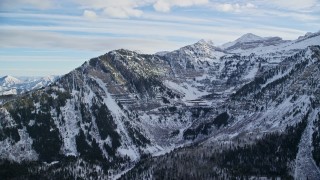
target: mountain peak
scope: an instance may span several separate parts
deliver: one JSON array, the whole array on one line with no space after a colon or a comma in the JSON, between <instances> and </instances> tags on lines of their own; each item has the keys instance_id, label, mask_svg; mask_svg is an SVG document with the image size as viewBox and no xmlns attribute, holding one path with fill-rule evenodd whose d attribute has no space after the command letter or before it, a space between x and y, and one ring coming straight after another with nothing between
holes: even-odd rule
<instances>
[{"instance_id":1,"label":"mountain peak","mask_svg":"<svg viewBox=\"0 0 320 180\"><path fill-rule=\"evenodd\" d=\"M5 85L12 84L18 84L22 82L22 81L12 76L8 75L5 76L1 78L0 79L0 83L3 84L7 84Z\"/></svg>"},{"instance_id":2,"label":"mountain peak","mask_svg":"<svg viewBox=\"0 0 320 180\"><path fill-rule=\"evenodd\" d=\"M317 36L319 36L320 35L320 31L314 33L308 32L303 36L301 36L297 39L299 40L302 40L310 38Z\"/></svg>"},{"instance_id":3,"label":"mountain peak","mask_svg":"<svg viewBox=\"0 0 320 180\"><path fill-rule=\"evenodd\" d=\"M198 41L197 44L201 44L214 46L214 44L212 40L206 39L202 39Z\"/></svg>"},{"instance_id":4,"label":"mountain peak","mask_svg":"<svg viewBox=\"0 0 320 180\"><path fill-rule=\"evenodd\" d=\"M223 48L221 49L226 49L235 45L238 43L244 43L258 41L263 40L264 38L251 33L246 33L248 34L245 34L240 37L234 41L226 43L219 47Z\"/></svg>"},{"instance_id":5,"label":"mountain peak","mask_svg":"<svg viewBox=\"0 0 320 180\"><path fill-rule=\"evenodd\" d=\"M42 77L41 80L48 81L52 81L50 82L56 81L54 80L58 78L58 76L52 75L47 75L49 76Z\"/></svg>"},{"instance_id":6,"label":"mountain peak","mask_svg":"<svg viewBox=\"0 0 320 180\"><path fill-rule=\"evenodd\" d=\"M4 76L0 79L5 79L10 78L8 79L12 78L16 78L15 77L8 75Z\"/></svg>"},{"instance_id":7,"label":"mountain peak","mask_svg":"<svg viewBox=\"0 0 320 180\"><path fill-rule=\"evenodd\" d=\"M248 34L245 34L236 40L238 42L250 42L254 41L263 40L264 38L251 33L246 33Z\"/></svg>"}]
</instances>

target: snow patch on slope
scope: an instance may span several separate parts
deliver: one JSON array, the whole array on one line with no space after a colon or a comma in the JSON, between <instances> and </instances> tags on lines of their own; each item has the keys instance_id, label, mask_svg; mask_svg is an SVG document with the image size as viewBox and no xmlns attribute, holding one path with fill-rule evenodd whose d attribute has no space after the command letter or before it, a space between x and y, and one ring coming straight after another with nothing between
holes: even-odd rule
<instances>
[{"instance_id":1,"label":"snow patch on slope","mask_svg":"<svg viewBox=\"0 0 320 180\"><path fill-rule=\"evenodd\" d=\"M20 141L13 143L11 139L8 138L3 141L0 141L0 150L1 158L11 160L16 162L29 161L34 161L38 159L38 155L34 150L32 146L33 141L30 137L25 128L21 129L19 129L18 132L20 137Z\"/></svg>"},{"instance_id":2,"label":"snow patch on slope","mask_svg":"<svg viewBox=\"0 0 320 180\"><path fill-rule=\"evenodd\" d=\"M1 159L6 159L11 160L16 162L29 161L34 161L38 159L38 155L35 151L32 146L33 140L32 140L27 132L26 128L25 127L21 129L18 129L18 134L19 132L20 139L18 142L14 142L11 138L6 138L5 140L1 141L0 142L0 149ZM6 117L0 120L6 120L1 122L0 123L0 128L8 127L12 127L16 126L15 122L14 121L9 113L6 109L1 108L0 110L4 115Z\"/></svg>"},{"instance_id":3,"label":"snow patch on slope","mask_svg":"<svg viewBox=\"0 0 320 180\"><path fill-rule=\"evenodd\" d=\"M183 101L193 100L197 99L202 96L210 94L207 92L203 91L199 91L199 89L195 87L188 83L177 83L169 80L165 80L164 83L164 85L171 89L172 89L178 92L184 94Z\"/></svg>"},{"instance_id":4,"label":"snow patch on slope","mask_svg":"<svg viewBox=\"0 0 320 180\"><path fill-rule=\"evenodd\" d=\"M78 153L76 147L76 143L75 138L76 136L79 132L79 128L77 124L80 120L79 117L81 117L81 116L78 111L75 111L74 103L75 105L74 99L68 99L65 106L61 108L61 112L62 116L61 116L59 121L62 121L62 117L65 121L64 125L59 127L58 123L56 124L59 129L60 133L62 137L63 145L62 150L65 155L68 155L77 156Z\"/></svg>"},{"instance_id":5,"label":"snow patch on slope","mask_svg":"<svg viewBox=\"0 0 320 180\"><path fill-rule=\"evenodd\" d=\"M124 113L121 109L108 91L106 87L106 85L102 80L97 78L91 77L92 79L96 81L106 94L104 98L104 102L107 107L111 112L114 117L118 129L117 129L121 136L124 144L122 144L122 146L118 148L118 153L124 156L126 155L130 157L131 160L136 161L140 158L140 155L138 149L133 144L122 121L125 117Z\"/></svg>"},{"instance_id":6,"label":"snow patch on slope","mask_svg":"<svg viewBox=\"0 0 320 180\"><path fill-rule=\"evenodd\" d=\"M253 79L257 73L259 68L256 66L254 66L244 78L245 79Z\"/></svg>"},{"instance_id":7,"label":"snow patch on slope","mask_svg":"<svg viewBox=\"0 0 320 180\"><path fill-rule=\"evenodd\" d=\"M295 178L302 179L316 179L320 177L320 171L315 162L312 156L312 137L313 129L312 131L313 121L316 119L317 113L319 110L318 108L318 111L313 111L309 116L308 120L308 124L305 130L302 135L299 146L299 148L296 160L295 175L294 173Z\"/></svg>"}]
</instances>

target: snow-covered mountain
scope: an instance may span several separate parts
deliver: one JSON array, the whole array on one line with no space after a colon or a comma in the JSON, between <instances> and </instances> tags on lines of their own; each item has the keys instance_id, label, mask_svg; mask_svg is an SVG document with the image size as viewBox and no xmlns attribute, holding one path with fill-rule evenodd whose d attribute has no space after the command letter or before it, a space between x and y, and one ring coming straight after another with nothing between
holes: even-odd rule
<instances>
[{"instance_id":1,"label":"snow-covered mountain","mask_svg":"<svg viewBox=\"0 0 320 180\"><path fill-rule=\"evenodd\" d=\"M92 59L44 88L21 95L3 105L0 110L0 157L3 161L0 166L6 167L4 174L9 175L17 165L22 169L19 176L23 178L37 177L98 179L145 179L189 179L219 179L244 178L284 178L319 179L320 127L320 33L313 33L292 41L285 41L279 38L264 38L249 34L221 47L215 47L212 42L203 40L171 52L165 52L148 55L122 49L111 51L101 56Z\"/></svg>"},{"instance_id":2,"label":"snow-covered mountain","mask_svg":"<svg viewBox=\"0 0 320 180\"><path fill-rule=\"evenodd\" d=\"M5 76L1 78L0 79L0 86L2 87L6 86L7 87L13 86L17 84L20 84L22 81L14 77L10 76Z\"/></svg>"},{"instance_id":3,"label":"snow-covered mountain","mask_svg":"<svg viewBox=\"0 0 320 180\"><path fill-rule=\"evenodd\" d=\"M0 79L0 104L10 100L16 96L30 91L39 89L43 87L47 86L57 80L59 76L55 76L35 77L15 77L7 75L1 78Z\"/></svg>"},{"instance_id":4,"label":"snow-covered mountain","mask_svg":"<svg viewBox=\"0 0 320 180\"><path fill-rule=\"evenodd\" d=\"M253 49L260 47L262 47L262 48L275 46L291 41L287 41L283 40L279 37L260 37L251 33L249 33L242 36L236 40L232 42L229 42L220 46L220 48L221 48L230 52L242 52L247 50L250 52L254 52Z\"/></svg>"},{"instance_id":5,"label":"snow-covered mountain","mask_svg":"<svg viewBox=\"0 0 320 180\"><path fill-rule=\"evenodd\" d=\"M237 44L246 43L254 42L258 41L260 42L268 38L263 38L259 36L255 35L251 33L248 33L244 35L232 42L228 42L228 43L222 45L221 48L223 49L227 49Z\"/></svg>"},{"instance_id":6,"label":"snow-covered mountain","mask_svg":"<svg viewBox=\"0 0 320 180\"><path fill-rule=\"evenodd\" d=\"M265 37L263 38L249 33L232 42L227 43L219 47L231 53L238 53L244 55L248 55L251 53L268 56L271 54L276 54L282 55L289 52L289 55L296 50L305 48L307 46L314 45L318 45L320 38L319 39L320 31L315 33L308 33L304 36L299 37L297 40L287 41L289 40L283 40L278 37ZM272 55L270 56L276 56Z\"/></svg>"},{"instance_id":7,"label":"snow-covered mountain","mask_svg":"<svg viewBox=\"0 0 320 180\"><path fill-rule=\"evenodd\" d=\"M50 84L55 81L58 77L59 76L55 76L35 77L15 77L7 75L1 78L0 79L0 95L14 95L37 89L44 87Z\"/></svg>"}]
</instances>

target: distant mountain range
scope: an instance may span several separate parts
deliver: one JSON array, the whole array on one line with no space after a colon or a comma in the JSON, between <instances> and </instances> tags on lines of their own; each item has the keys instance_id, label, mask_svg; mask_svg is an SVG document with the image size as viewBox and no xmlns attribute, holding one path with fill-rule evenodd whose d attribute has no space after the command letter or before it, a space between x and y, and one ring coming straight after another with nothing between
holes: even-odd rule
<instances>
[{"instance_id":1,"label":"distant mountain range","mask_svg":"<svg viewBox=\"0 0 320 180\"><path fill-rule=\"evenodd\" d=\"M59 76L55 76L35 77L15 77L8 75L0 78L0 104L1 104L13 98L14 96L22 94L30 91L39 89L43 87L47 86L57 80Z\"/></svg>"},{"instance_id":2,"label":"distant mountain range","mask_svg":"<svg viewBox=\"0 0 320 180\"><path fill-rule=\"evenodd\" d=\"M290 41L287 41L283 40L279 37L260 37L255 35L251 33L247 33L249 34L246 34L236 40L232 42L227 43L221 46L222 49L230 51L241 50L252 49L258 47L274 46L287 43L290 43Z\"/></svg>"},{"instance_id":3,"label":"distant mountain range","mask_svg":"<svg viewBox=\"0 0 320 180\"><path fill-rule=\"evenodd\" d=\"M31 179L35 177L39 179L267 179L320 179L320 32L307 34L295 40L287 41L277 37L260 37L249 33L232 42L217 47L210 41L204 39L171 52L161 52L154 54L141 54L126 49L115 50L91 59L69 73L58 78L50 78L50 83L40 83L44 88L36 89L37 82L19 89L24 79L9 77L1 78L1 87L14 87L19 95L0 106L0 177L22 179Z\"/></svg>"},{"instance_id":4,"label":"distant mountain range","mask_svg":"<svg viewBox=\"0 0 320 180\"><path fill-rule=\"evenodd\" d=\"M19 94L46 86L54 82L58 77L58 76L35 77L15 77L8 75L7 76L1 77L0 80L0 95L14 95Z\"/></svg>"}]
</instances>

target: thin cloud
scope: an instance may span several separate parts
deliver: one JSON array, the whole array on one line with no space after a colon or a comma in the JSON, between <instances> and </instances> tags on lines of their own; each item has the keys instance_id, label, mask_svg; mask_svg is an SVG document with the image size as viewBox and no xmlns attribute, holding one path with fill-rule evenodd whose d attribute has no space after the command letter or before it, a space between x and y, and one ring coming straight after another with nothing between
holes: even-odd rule
<instances>
[{"instance_id":1,"label":"thin cloud","mask_svg":"<svg viewBox=\"0 0 320 180\"><path fill-rule=\"evenodd\" d=\"M281 8L285 9L296 10L300 10L309 9L315 7L319 1L315 0L267 0L269 1L265 1L265 3L271 3Z\"/></svg>"},{"instance_id":2,"label":"thin cloud","mask_svg":"<svg viewBox=\"0 0 320 180\"><path fill-rule=\"evenodd\" d=\"M265 10L266 11L261 11L260 13L266 16L271 16L284 17L298 20L303 22L318 21L320 20L320 16L319 15L317 16L309 14L302 13L289 11L290 12L286 11L288 12L279 11Z\"/></svg>"},{"instance_id":3,"label":"thin cloud","mask_svg":"<svg viewBox=\"0 0 320 180\"><path fill-rule=\"evenodd\" d=\"M97 14L93 11L88 10L84 10L83 16L88 19L89 19L93 20L98 18Z\"/></svg>"},{"instance_id":4,"label":"thin cloud","mask_svg":"<svg viewBox=\"0 0 320 180\"><path fill-rule=\"evenodd\" d=\"M77 67L73 67L69 69L55 68L0 68L0 72L1 72L0 76L10 75L19 76L40 76L55 75L59 75L69 73L72 68L76 68ZM81 65L80 63L79 65Z\"/></svg>"},{"instance_id":5,"label":"thin cloud","mask_svg":"<svg viewBox=\"0 0 320 180\"><path fill-rule=\"evenodd\" d=\"M138 50L147 53L153 53L164 50L173 50L180 47L185 44L192 43L202 38L211 39L218 45L235 39L244 34L250 32L263 36L272 36L279 35L287 39L294 39L306 32L292 29L263 26L240 28L233 25L227 25L223 27L208 25L186 24L164 23L141 21L131 22L123 19L123 22L115 24L111 27L106 23L102 23L98 21L93 22L90 28L84 27L87 22L67 22L69 26L66 25L50 27L51 26L2 26L1 34L0 38L1 42L0 48L17 48L30 47L30 43L35 48L45 48L54 49L61 48L78 50L97 51L107 51L115 49L124 48L132 50ZM121 37L116 37L101 35L98 34L106 32L121 35ZM175 40L170 37L185 39L183 41ZM78 32L88 33L90 34L82 34ZM65 34L68 31L73 32ZM129 26L131 28L125 28Z\"/></svg>"},{"instance_id":6,"label":"thin cloud","mask_svg":"<svg viewBox=\"0 0 320 180\"><path fill-rule=\"evenodd\" d=\"M34 7L32 8L44 9L48 9L56 7L54 1L50 0L1 0L0 3L0 9L17 9L24 8L27 6Z\"/></svg>"},{"instance_id":7,"label":"thin cloud","mask_svg":"<svg viewBox=\"0 0 320 180\"><path fill-rule=\"evenodd\" d=\"M290 6L286 7L281 5L284 1L282 2L274 3L275 1L262 3L257 1L251 1L254 3L246 3L242 4L238 3L210 3L210 7L215 10L227 13L232 13L239 14L247 19L259 17L260 18L277 18L277 17L290 19L307 23L305 22L320 21L320 15L313 13L316 9L310 9L307 11L299 11L294 8L289 7L299 6L294 1ZM312 5L313 0L310 0L309 5L301 6L300 10L304 9L304 7L316 7ZM291 1L285 1L290 5Z\"/></svg>"},{"instance_id":8,"label":"thin cloud","mask_svg":"<svg viewBox=\"0 0 320 180\"><path fill-rule=\"evenodd\" d=\"M134 8L126 7L108 7L104 8L103 14L111 17L118 18L123 18L136 17L140 17L143 13L142 11Z\"/></svg>"},{"instance_id":9,"label":"thin cloud","mask_svg":"<svg viewBox=\"0 0 320 180\"><path fill-rule=\"evenodd\" d=\"M233 4L227 3L222 3L218 4L214 4L212 5L216 10L226 12L235 12L237 13L250 10L256 8L256 6L255 5L251 3L241 4L237 3Z\"/></svg>"},{"instance_id":10,"label":"thin cloud","mask_svg":"<svg viewBox=\"0 0 320 180\"><path fill-rule=\"evenodd\" d=\"M0 55L0 62L25 62L27 58L28 62L83 62L83 59L79 59L78 57L57 56L53 56L50 54L50 56L46 56L42 55L41 56L37 55L28 56L24 55ZM55 51L51 52L50 51L46 53L54 53L54 52Z\"/></svg>"},{"instance_id":11,"label":"thin cloud","mask_svg":"<svg viewBox=\"0 0 320 180\"><path fill-rule=\"evenodd\" d=\"M177 44L169 41L154 40L150 39L150 40L142 38L119 38L83 36L68 35L59 33L49 32L34 31L24 30L0 30L2 35L0 38L1 43L0 48L16 48L29 47L31 43L33 48L64 49L82 50L89 51L104 51L106 52L111 50L123 48L133 50L137 50L141 51L145 53L150 53L155 52L160 49L171 49L177 46Z\"/></svg>"},{"instance_id":12,"label":"thin cloud","mask_svg":"<svg viewBox=\"0 0 320 180\"><path fill-rule=\"evenodd\" d=\"M163 12L168 12L172 9L171 8L175 6L180 7L187 7L191 6L204 5L209 3L209 1L207 0L157 0L154 4L153 6L156 11Z\"/></svg>"},{"instance_id":13,"label":"thin cloud","mask_svg":"<svg viewBox=\"0 0 320 180\"><path fill-rule=\"evenodd\" d=\"M139 17L143 14L143 10L138 9L149 4L149 2L145 0L138 0L134 1L128 0L116 0L118 1L110 0L93 0L89 1L85 0L74 0L73 2L81 9L91 9L97 11L102 11L102 15L115 18L124 18L135 17Z\"/></svg>"}]
</instances>

